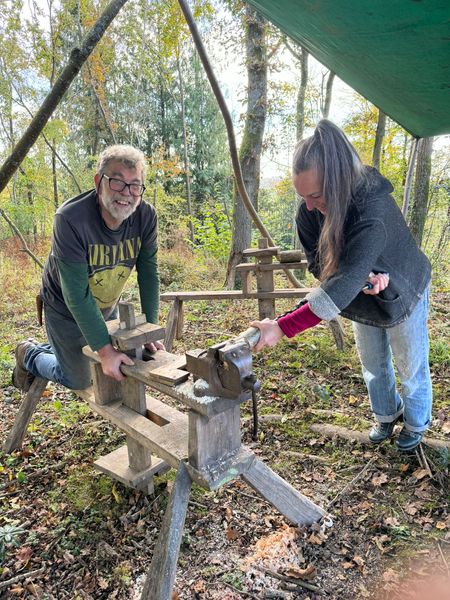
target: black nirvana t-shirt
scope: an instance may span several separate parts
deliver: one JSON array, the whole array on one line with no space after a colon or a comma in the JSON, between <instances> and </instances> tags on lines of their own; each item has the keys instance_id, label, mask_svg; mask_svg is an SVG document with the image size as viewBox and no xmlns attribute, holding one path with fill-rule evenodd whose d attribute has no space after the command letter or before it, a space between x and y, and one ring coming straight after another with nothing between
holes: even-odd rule
<instances>
[{"instance_id":1,"label":"black nirvana t-shirt","mask_svg":"<svg viewBox=\"0 0 450 600\"><path fill-rule=\"evenodd\" d=\"M157 241L156 213L152 207L142 201L134 213L122 223L118 230L110 230L105 224L101 216L96 191L91 190L65 202L57 211L55 215L51 252L44 269L42 293L45 302L58 312L68 317L72 316L65 303L62 294L56 259L70 263L86 264L90 290L105 319L107 319L115 307L125 284L136 262L140 250L156 247Z\"/></svg>"}]
</instances>

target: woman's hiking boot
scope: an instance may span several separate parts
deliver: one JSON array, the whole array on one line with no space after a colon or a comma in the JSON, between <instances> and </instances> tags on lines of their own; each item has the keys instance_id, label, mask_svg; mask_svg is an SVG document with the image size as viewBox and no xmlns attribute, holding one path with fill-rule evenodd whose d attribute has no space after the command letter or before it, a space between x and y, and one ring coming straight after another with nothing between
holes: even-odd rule
<instances>
[{"instance_id":1,"label":"woman's hiking boot","mask_svg":"<svg viewBox=\"0 0 450 600\"><path fill-rule=\"evenodd\" d=\"M421 443L424 433L425 432L414 432L410 431L403 427L396 442L395 442L398 449L404 452L408 452L414 449Z\"/></svg>"},{"instance_id":2,"label":"woman's hiking boot","mask_svg":"<svg viewBox=\"0 0 450 600\"><path fill-rule=\"evenodd\" d=\"M401 413L397 418L390 422L386 423L377 422L372 428L369 434L369 439L372 444L378 444L392 437L393 432L395 426L397 422L403 420L403 416Z\"/></svg>"}]
</instances>

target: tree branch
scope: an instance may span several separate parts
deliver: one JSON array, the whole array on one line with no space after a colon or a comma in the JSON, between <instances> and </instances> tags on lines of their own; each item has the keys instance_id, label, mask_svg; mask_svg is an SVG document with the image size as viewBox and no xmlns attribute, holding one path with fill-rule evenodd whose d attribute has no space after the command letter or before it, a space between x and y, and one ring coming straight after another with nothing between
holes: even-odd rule
<instances>
[{"instance_id":1,"label":"tree branch","mask_svg":"<svg viewBox=\"0 0 450 600\"><path fill-rule=\"evenodd\" d=\"M404 189L403 201L402 212L404 218L407 219L409 207L411 190L416 160L419 138L413 138L412 146L409 161L407 174Z\"/></svg>"},{"instance_id":2,"label":"tree branch","mask_svg":"<svg viewBox=\"0 0 450 600\"><path fill-rule=\"evenodd\" d=\"M67 171L72 178L80 194L82 190L74 174L70 168L62 158L57 151L55 146L53 146L46 136L43 130L41 134L46 144L55 155L62 165ZM13 82L11 82L14 89L20 100L20 104L28 113L32 119L35 117L24 101L22 95Z\"/></svg>"},{"instance_id":3,"label":"tree branch","mask_svg":"<svg viewBox=\"0 0 450 600\"><path fill-rule=\"evenodd\" d=\"M6 221L13 231L20 239L22 243L23 247L23 251L26 253L43 269L44 265L29 248L27 244L25 239L17 227L2 208L0 208L0 213Z\"/></svg>"},{"instance_id":4,"label":"tree branch","mask_svg":"<svg viewBox=\"0 0 450 600\"><path fill-rule=\"evenodd\" d=\"M283 36L283 41L286 47L293 56L300 62L302 62L302 58L301 54L296 51L291 45L286 36Z\"/></svg>"},{"instance_id":5,"label":"tree branch","mask_svg":"<svg viewBox=\"0 0 450 600\"><path fill-rule=\"evenodd\" d=\"M52 114L83 65L113 20L127 0L111 0L100 17L85 37L79 47L72 50L68 63L61 73L51 90L25 132L0 170L0 192L5 188L8 182L23 160L28 152L35 142Z\"/></svg>"}]
</instances>

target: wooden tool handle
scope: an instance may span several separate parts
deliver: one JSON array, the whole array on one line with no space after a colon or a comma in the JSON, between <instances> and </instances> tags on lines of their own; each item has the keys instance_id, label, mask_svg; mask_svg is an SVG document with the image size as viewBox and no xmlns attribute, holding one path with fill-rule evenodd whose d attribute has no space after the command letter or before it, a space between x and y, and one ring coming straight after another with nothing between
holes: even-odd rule
<instances>
[{"instance_id":1,"label":"wooden tool handle","mask_svg":"<svg viewBox=\"0 0 450 600\"><path fill-rule=\"evenodd\" d=\"M260 338L261 334L260 330L258 328L254 327L250 327L239 335L237 339L240 339L245 338L251 348L253 348L258 342Z\"/></svg>"}]
</instances>

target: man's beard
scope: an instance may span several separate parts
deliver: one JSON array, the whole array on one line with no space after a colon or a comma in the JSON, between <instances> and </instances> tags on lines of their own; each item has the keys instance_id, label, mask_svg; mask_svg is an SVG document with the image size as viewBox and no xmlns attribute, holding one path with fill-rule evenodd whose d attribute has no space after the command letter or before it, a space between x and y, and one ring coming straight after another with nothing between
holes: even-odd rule
<instances>
[{"instance_id":1,"label":"man's beard","mask_svg":"<svg viewBox=\"0 0 450 600\"><path fill-rule=\"evenodd\" d=\"M137 198L133 198L124 200L122 197L111 197L113 198L103 199L103 204L106 209L114 219L121 220L123 221L133 214L137 208L139 203ZM117 201L122 202L129 202L129 205L119 204L118 205Z\"/></svg>"}]
</instances>

